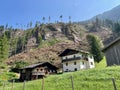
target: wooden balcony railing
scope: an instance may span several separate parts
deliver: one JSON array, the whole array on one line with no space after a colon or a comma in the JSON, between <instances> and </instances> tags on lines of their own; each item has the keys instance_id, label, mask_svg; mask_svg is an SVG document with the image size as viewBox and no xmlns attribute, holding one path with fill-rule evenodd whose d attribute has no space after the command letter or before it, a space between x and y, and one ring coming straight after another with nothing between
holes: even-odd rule
<instances>
[{"instance_id":1,"label":"wooden balcony railing","mask_svg":"<svg viewBox=\"0 0 120 90\"><path fill-rule=\"evenodd\" d=\"M32 72L32 75L45 75L45 72Z\"/></svg>"}]
</instances>

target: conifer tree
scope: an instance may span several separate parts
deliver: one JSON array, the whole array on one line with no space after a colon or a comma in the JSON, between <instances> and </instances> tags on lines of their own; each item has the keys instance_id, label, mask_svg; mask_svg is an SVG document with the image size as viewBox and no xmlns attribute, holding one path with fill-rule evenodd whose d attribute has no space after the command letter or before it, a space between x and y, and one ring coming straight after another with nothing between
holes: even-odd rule
<instances>
[{"instance_id":1,"label":"conifer tree","mask_svg":"<svg viewBox=\"0 0 120 90\"><path fill-rule=\"evenodd\" d=\"M9 52L9 43L7 38L5 34L3 35L1 35L0 38L0 62L1 62L6 59L8 58Z\"/></svg>"},{"instance_id":2,"label":"conifer tree","mask_svg":"<svg viewBox=\"0 0 120 90\"><path fill-rule=\"evenodd\" d=\"M93 55L94 56L94 60L99 63L103 58L103 53L101 51L101 47L102 47L100 39L96 36L94 35L87 35L88 42L90 46L90 51Z\"/></svg>"}]
</instances>

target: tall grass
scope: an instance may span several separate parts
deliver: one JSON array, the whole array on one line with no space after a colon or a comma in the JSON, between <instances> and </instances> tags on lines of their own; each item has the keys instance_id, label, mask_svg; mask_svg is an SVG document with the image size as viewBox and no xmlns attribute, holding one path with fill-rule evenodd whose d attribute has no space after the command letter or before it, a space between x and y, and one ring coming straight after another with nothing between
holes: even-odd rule
<instances>
[{"instance_id":1,"label":"tall grass","mask_svg":"<svg viewBox=\"0 0 120 90\"><path fill-rule=\"evenodd\" d=\"M74 84L74 86L75 90L113 90L112 79L114 77L116 81L116 83L118 90L120 89L120 68L119 66L116 66L112 67L108 67L100 69L100 68L95 69L83 70L75 72L71 72L58 75L54 75L48 76L48 77L43 80L45 80L44 83L44 90L72 90L72 88L70 76L73 76ZM41 90L42 86L42 80L33 80L35 81L30 81L26 82L25 90ZM14 86L14 90L22 90L23 86L23 83L15 83ZM11 83L7 83L5 90L11 90ZM0 90L2 90L2 86L1 85Z\"/></svg>"},{"instance_id":2,"label":"tall grass","mask_svg":"<svg viewBox=\"0 0 120 90\"><path fill-rule=\"evenodd\" d=\"M114 90L112 82L112 78L115 78L116 84L118 90L120 89L120 66L106 67L105 61L105 57L99 64L97 62L96 64L96 68L92 69L76 71L77 72L71 72L55 75L51 75L44 79L44 90L72 90L71 80L70 77L73 76L74 90ZM25 86L25 90L41 90L42 88L42 80L40 79L41 80L27 81ZM23 88L23 83L14 83L14 89L12 90L22 90ZM11 90L12 83L8 82L6 82L6 85L5 90ZM0 90L2 90L2 84L0 87ZM3 82L2 80L1 85Z\"/></svg>"}]
</instances>

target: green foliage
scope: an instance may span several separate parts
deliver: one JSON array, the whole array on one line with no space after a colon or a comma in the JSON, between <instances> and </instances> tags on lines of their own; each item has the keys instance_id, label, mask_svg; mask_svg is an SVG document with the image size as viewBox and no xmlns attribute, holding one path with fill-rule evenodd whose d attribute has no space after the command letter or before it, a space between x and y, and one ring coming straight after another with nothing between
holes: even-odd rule
<instances>
[{"instance_id":1,"label":"green foliage","mask_svg":"<svg viewBox=\"0 0 120 90\"><path fill-rule=\"evenodd\" d=\"M17 78L16 74L12 72L2 72L0 76L0 87L2 82L3 84L3 81L11 80L12 79Z\"/></svg>"},{"instance_id":2,"label":"green foliage","mask_svg":"<svg viewBox=\"0 0 120 90\"><path fill-rule=\"evenodd\" d=\"M112 20L105 19L103 22L104 26L108 27L112 29L113 28L113 24L114 24Z\"/></svg>"},{"instance_id":3,"label":"green foliage","mask_svg":"<svg viewBox=\"0 0 120 90\"><path fill-rule=\"evenodd\" d=\"M96 62L100 62L103 58L103 53L101 51L101 43L99 42L101 42L99 38L96 36L90 34L86 36L88 37L87 38L90 46L90 51L93 55Z\"/></svg>"},{"instance_id":4,"label":"green foliage","mask_svg":"<svg viewBox=\"0 0 120 90\"><path fill-rule=\"evenodd\" d=\"M96 16L95 21L93 21L89 27L87 26L90 31L95 32L99 30L100 27L101 29L102 24L102 20L101 20L97 17Z\"/></svg>"},{"instance_id":5,"label":"green foliage","mask_svg":"<svg viewBox=\"0 0 120 90\"><path fill-rule=\"evenodd\" d=\"M4 26L2 24L0 27L0 32L3 32L4 30Z\"/></svg>"},{"instance_id":6,"label":"green foliage","mask_svg":"<svg viewBox=\"0 0 120 90\"><path fill-rule=\"evenodd\" d=\"M114 23L114 25L113 32L118 33L120 33L120 24L118 23Z\"/></svg>"},{"instance_id":7,"label":"green foliage","mask_svg":"<svg viewBox=\"0 0 120 90\"><path fill-rule=\"evenodd\" d=\"M17 51L17 46L18 38L15 38L11 40L12 48L12 52L13 50L12 54L15 55Z\"/></svg>"},{"instance_id":8,"label":"green foliage","mask_svg":"<svg viewBox=\"0 0 120 90\"><path fill-rule=\"evenodd\" d=\"M6 34L7 39L10 39L11 33L11 31L5 31L5 36Z\"/></svg>"},{"instance_id":9,"label":"green foliage","mask_svg":"<svg viewBox=\"0 0 120 90\"><path fill-rule=\"evenodd\" d=\"M1 36L0 37L0 62L1 62L6 59L8 58L9 52L9 45L8 40L5 34Z\"/></svg>"},{"instance_id":10,"label":"green foliage","mask_svg":"<svg viewBox=\"0 0 120 90\"><path fill-rule=\"evenodd\" d=\"M106 58L104 56L103 59L98 63L96 62L95 64L95 68L105 68L107 66L106 62Z\"/></svg>"},{"instance_id":11,"label":"green foliage","mask_svg":"<svg viewBox=\"0 0 120 90\"><path fill-rule=\"evenodd\" d=\"M38 36L38 40L37 38L38 41L36 41L40 44L42 44L42 36Z\"/></svg>"},{"instance_id":12,"label":"green foliage","mask_svg":"<svg viewBox=\"0 0 120 90\"><path fill-rule=\"evenodd\" d=\"M14 66L12 67L11 68L12 73L13 72L17 72L18 73L20 71L18 70L28 65L28 63L23 61L16 61Z\"/></svg>"},{"instance_id":13,"label":"green foliage","mask_svg":"<svg viewBox=\"0 0 120 90\"><path fill-rule=\"evenodd\" d=\"M60 42L56 39L54 38L50 40L47 40L43 42L39 45L39 48L44 47L52 46L53 45L57 43L58 42Z\"/></svg>"},{"instance_id":14,"label":"green foliage","mask_svg":"<svg viewBox=\"0 0 120 90\"><path fill-rule=\"evenodd\" d=\"M28 65L28 63L23 61L19 61L15 62L15 68L19 68L17 69L23 68L23 67Z\"/></svg>"}]
</instances>

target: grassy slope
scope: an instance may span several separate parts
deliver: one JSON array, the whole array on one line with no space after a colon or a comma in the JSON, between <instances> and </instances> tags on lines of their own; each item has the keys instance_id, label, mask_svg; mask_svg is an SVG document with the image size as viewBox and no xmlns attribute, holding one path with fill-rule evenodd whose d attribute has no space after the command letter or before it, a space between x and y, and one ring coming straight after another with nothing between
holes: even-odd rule
<instances>
[{"instance_id":1,"label":"grassy slope","mask_svg":"<svg viewBox=\"0 0 120 90\"><path fill-rule=\"evenodd\" d=\"M106 66L106 58L104 57L102 61L99 63L95 63L95 67L98 68L105 68Z\"/></svg>"},{"instance_id":2,"label":"grassy slope","mask_svg":"<svg viewBox=\"0 0 120 90\"><path fill-rule=\"evenodd\" d=\"M101 63L97 64L96 65L97 68L93 69L77 71L78 72L71 72L58 75L53 75L46 78L45 79L45 90L71 90L71 83L70 76L73 76L74 82L74 84L75 90L113 90L113 87L111 79L113 76L116 80L116 82L118 90L120 89L120 68L119 66L109 67L105 67L106 65L105 66L105 61L104 59ZM36 81L32 81L26 82L26 90L41 90L41 86L42 86L41 84L42 80L34 80ZM23 84L21 83L15 83L14 88L14 90L22 90L22 88ZM11 90L11 83L7 83L5 90ZM0 89L1 90L2 90L2 86Z\"/></svg>"}]
</instances>

